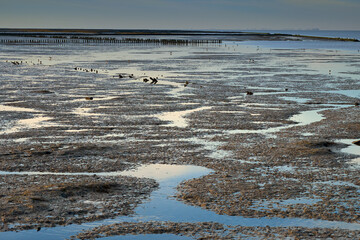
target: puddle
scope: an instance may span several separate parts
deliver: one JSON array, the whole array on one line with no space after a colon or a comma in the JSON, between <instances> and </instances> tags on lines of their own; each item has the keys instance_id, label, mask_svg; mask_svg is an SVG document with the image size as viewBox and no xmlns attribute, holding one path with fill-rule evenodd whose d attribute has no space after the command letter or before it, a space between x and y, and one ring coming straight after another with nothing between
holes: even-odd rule
<instances>
[{"instance_id":1,"label":"puddle","mask_svg":"<svg viewBox=\"0 0 360 240\"><path fill-rule=\"evenodd\" d=\"M202 145L202 147L201 148L212 152L206 156L215 159L219 159L223 160L232 156L232 152L230 151L223 150L219 149L218 148L224 144L223 142L207 140L208 139L204 139L198 137L194 137L190 138L182 139L184 141L188 141L193 143Z\"/></svg>"},{"instance_id":2,"label":"puddle","mask_svg":"<svg viewBox=\"0 0 360 240\"><path fill-rule=\"evenodd\" d=\"M83 229L87 229L104 224L109 224L124 221L146 221L150 220L184 222L212 221L230 225L255 226L288 226L323 227L351 229L360 229L360 225L342 222L307 219L275 218L247 218L236 216L218 215L213 212L204 210L200 208L186 205L172 198L176 191L175 187L182 181L190 178L197 177L210 173L209 169L191 166L155 164L141 167L133 171L98 173L68 173L34 172L20 172L16 173L0 172L0 174L30 174L35 175L46 174L71 176L75 175L132 176L153 178L160 182L160 188L152 193L150 200L138 206L135 215L77 225L61 226L53 228L43 228L39 233L34 230L18 232L6 232L0 233L0 239L63 239L75 234ZM187 90L181 82L182 77L196 76L197 81L212 81L210 72L214 71L216 73L224 70L224 66L217 61L210 62L210 55L208 65L194 60L194 64L202 63L199 68L185 65L179 65L179 60L171 66L171 61L167 61L169 57L169 51L160 52L156 57L152 48L144 54L130 50L97 48L90 52L86 46L86 52L83 56L72 54L53 57L52 66L63 64L93 65L98 69L100 74L95 77L96 83L100 83L119 73L119 69L126 74L134 74L137 79L120 81L119 85L130 83L144 84L141 79L148 76L159 77L158 85L168 85L166 94L175 97L187 94ZM296 124L259 130L243 130L225 131L224 134L251 133L260 133L268 136L277 132L296 126L303 126L325 119L320 113L326 108L318 110L305 111L295 115L289 119L297 122ZM185 128L189 126L185 116L196 111L202 111L211 107L199 107L195 109L175 112L168 112L156 115L160 120L170 122L165 126ZM201 144L203 149L211 151L209 157L216 159L228 158L231 152L216 149L223 143L195 137L186 140ZM39 114L30 123L25 120L18 121L13 130L21 128L34 128L46 126L51 119ZM103 239L147 239L151 238L162 239L179 239L183 237L167 234L155 235L120 236L105 238ZM22 112L43 113L37 109L14 107L6 105L0 105L0 112ZM148 69L152 64L148 64L150 60L163 60L169 62L169 68L162 71L153 71ZM99 116L103 114L92 113L93 108L78 108L72 113L82 116ZM331 65L324 66L313 66L312 68L327 75L330 68L333 75L338 75L339 71ZM357 98L360 98L360 90L339 90L330 92ZM117 96L115 91L105 93L113 96L94 95L93 101L100 101L111 100ZM263 108L277 110L279 105L271 104L261 104L251 103L248 108ZM282 99L296 102L300 104L306 103L309 99L293 97L282 97ZM291 204L312 202L308 199L289 199L282 204ZM267 93L255 92L255 95L276 94L289 94L278 88L267 88L277 92ZM190 56L189 49L174 51L172 47L168 49L176 55ZM255 70L256 74L250 76L270 76L283 73L279 71L272 74ZM42 80L35 82L37 74L25 76L27 82L33 80L32 84L42 84ZM75 90L84 93L97 84L87 84ZM276 167L277 171L290 172L295 169L286 166ZM72 102L88 101L80 95L74 95ZM230 97L234 102L244 100L244 95ZM102 138L115 136L124 138L123 134L104 135ZM68 130L66 132L75 132L88 131L86 129ZM229 66L242 64L240 60L229 64ZM229 76L225 76L224 81L235 81ZM22 142L29 140L26 138L20 138L14 141ZM343 152L354 153L351 149L345 148ZM258 87L254 86L250 89L265 89L265 87ZM244 46L245 52L254 53L253 49L246 50ZM120 92L120 96L134 93ZM190 67L183 74L182 68ZM161 68L154 63L153 69ZM46 73L48 77L58 75ZM75 73L84 76L88 73ZM290 57L286 57L285 61L289 61ZM179 76L180 68L183 75ZM95 58L94 62L87 61ZM316 57L310 61L317 61ZM256 58L256 62L262 59ZM228 75L233 74L229 70ZM171 81L172 77L177 81ZM254 112L253 116L259 115ZM225 113L232 113L230 110ZM14 76L9 74L9 78ZM73 50L70 48L65 51ZM205 73L202 77L201 72ZM349 71L354 69L345 69ZM250 66L249 70L253 71Z\"/></svg>"},{"instance_id":3,"label":"puddle","mask_svg":"<svg viewBox=\"0 0 360 240\"><path fill-rule=\"evenodd\" d=\"M265 129L253 130L226 130L224 134L263 134L266 136L275 138L276 137L275 133L295 126L303 126L311 124L320 121L324 119L323 115L318 112L320 112L327 109L323 108L325 109L304 111L289 118L289 120L293 121L298 123L282 126ZM217 149L223 144L220 142L210 141L202 139L196 137L184 139L186 141L194 142L195 144L199 144L203 145L203 149L207 150L212 151L208 156L208 157L216 159L225 159L231 157L232 153L228 151ZM280 171L291 171L294 169L289 169L285 167L277 169ZM304 98L294 98L294 101L304 101ZM257 124L261 124L263 122L253 122ZM249 107L250 104L245 104L246 107ZM263 104L256 104L255 103L256 107Z\"/></svg>"},{"instance_id":4,"label":"puddle","mask_svg":"<svg viewBox=\"0 0 360 240\"><path fill-rule=\"evenodd\" d=\"M151 165L145 165L133 170L118 172L88 173L65 173L43 172L7 172L1 171L0 175L10 174L13 175L65 175L69 176L80 175L88 175L92 176L95 174L99 176L130 176L152 178L159 182L159 189L153 192L149 200L140 205L136 209L136 214L132 216L123 216L112 219L108 219L100 221L87 223L80 225L75 224L66 226L60 226L52 228L42 228L40 232L34 230L15 232L4 232L0 233L0 239L25 239L33 240L48 239L50 238L54 240L59 239L64 239L76 234L82 230L91 228L105 224L110 224L125 221L145 221L149 218L155 220L161 220L163 215L167 215L167 212L177 211L171 207L185 205L170 196L174 196L176 192L176 188L182 181L203 176L211 172L209 169L202 167L187 165L177 165L153 164Z\"/></svg>"},{"instance_id":5,"label":"puddle","mask_svg":"<svg viewBox=\"0 0 360 240\"><path fill-rule=\"evenodd\" d=\"M352 90L341 90L327 91L323 91L329 93L341 94L347 96L347 97L356 98L360 99L360 90L356 89Z\"/></svg>"},{"instance_id":6,"label":"puddle","mask_svg":"<svg viewBox=\"0 0 360 240\"><path fill-rule=\"evenodd\" d=\"M184 95L180 93L186 88L184 88L184 84L168 81L164 80L160 80L158 84L159 85L165 85L172 86L173 88L172 90L167 93L171 95L174 97L181 97L179 96Z\"/></svg>"},{"instance_id":7,"label":"puddle","mask_svg":"<svg viewBox=\"0 0 360 240\"><path fill-rule=\"evenodd\" d=\"M311 100L310 98L306 98L294 97L279 97L282 99L288 101L292 101L296 102L300 104L303 104Z\"/></svg>"},{"instance_id":8,"label":"puddle","mask_svg":"<svg viewBox=\"0 0 360 240\"><path fill-rule=\"evenodd\" d=\"M289 118L289 120L297 122L297 123L284 126L274 127L266 129L252 130L231 130L227 131L227 133L232 134L263 134L268 136L275 137L274 133L296 126L302 126L309 125L316 122L320 121L324 119L324 117L322 114L318 113L327 109L321 109L319 110L314 110L304 111Z\"/></svg>"},{"instance_id":9,"label":"puddle","mask_svg":"<svg viewBox=\"0 0 360 240\"><path fill-rule=\"evenodd\" d=\"M219 113L227 113L242 114L246 114L246 112L244 111L235 111L225 110L222 110L218 111L215 112Z\"/></svg>"},{"instance_id":10,"label":"puddle","mask_svg":"<svg viewBox=\"0 0 360 240\"><path fill-rule=\"evenodd\" d=\"M13 140L15 141L13 142L22 143L23 143L30 140L30 138L18 138Z\"/></svg>"},{"instance_id":11,"label":"puddle","mask_svg":"<svg viewBox=\"0 0 360 240\"><path fill-rule=\"evenodd\" d=\"M184 180L197 177L200 175L205 175L211 172L210 170L203 167L200 167L188 165L175 165L157 164L148 165L142 166L134 170L126 171L122 172L122 176L130 176L142 178L151 178L156 180L160 182L167 182L171 179L174 179L171 181L176 181L179 183ZM173 187L177 187L177 184L172 186ZM105 172L105 176L107 175ZM172 182L173 184L176 182Z\"/></svg>"},{"instance_id":12,"label":"puddle","mask_svg":"<svg viewBox=\"0 0 360 240\"><path fill-rule=\"evenodd\" d=\"M31 129L42 128L46 127L59 126L58 124L49 122L48 121L54 119L51 117L45 117L41 114L31 119L25 119L19 120L15 123L14 127L11 128L1 132L1 134L9 134L18 132L25 129Z\"/></svg>"},{"instance_id":13,"label":"puddle","mask_svg":"<svg viewBox=\"0 0 360 240\"><path fill-rule=\"evenodd\" d=\"M83 108L79 107L81 108L77 108L72 111L72 113L76 114L80 116L93 117L93 116L95 117L100 116L103 114L94 113L90 113L90 111L94 109L90 108Z\"/></svg>"},{"instance_id":14,"label":"puddle","mask_svg":"<svg viewBox=\"0 0 360 240\"><path fill-rule=\"evenodd\" d=\"M321 109L319 110L315 110L305 111L299 114L297 114L291 117L289 120L297 122L296 126L300 126L309 125L316 122L320 121L324 119L324 117L322 114L318 113L327 109Z\"/></svg>"},{"instance_id":15,"label":"puddle","mask_svg":"<svg viewBox=\"0 0 360 240\"><path fill-rule=\"evenodd\" d=\"M35 109L27 108L17 107L5 105L0 105L0 112L6 111L7 112L42 112L40 111Z\"/></svg>"},{"instance_id":16,"label":"puddle","mask_svg":"<svg viewBox=\"0 0 360 240\"><path fill-rule=\"evenodd\" d=\"M274 169L274 170L282 172L295 172L295 171L297 168L293 166L277 166L272 168Z\"/></svg>"},{"instance_id":17,"label":"puddle","mask_svg":"<svg viewBox=\"0 0 360 240\"><path fill-rule=\"evenodd\" d=\"M352 160L351 163L360 165L360 158L356 158Z\"/></svg>"},{"instance_id":18,"label":"puddle","mask_svg":"<svg viewBox=\"0 0 360 240\"><path fill-rule=\"evenodd\" d=\"M188 114L195 112L204 110L211 109L211 107L201 107L199 108L188 110L183 111L167 112L160 114L155 115L155 117L156 117L163 121L168 121L172 122L170 124L166 124L166 126L173 127L177 127L184 128L188 127L188 123L185 117Z\"/></svg>"},{"instance_id":19,"label":"puddle","mask_svg":"<svg viewBox=\"0 0 360 240\"><path fill-rule=\"evenodd\" d=\"M353 144L354 141L358 141L360 139L340 139L342 140L337 140L337 142L349 145L348 147L342 149L341 152L349 154L356 155L358 156L358 158L352 159L350 163L355 164L360 166L360 146Z\"/></svg>"},{"instance_id":20,"label":"puddle","mask_svg":"<svg viewBox=\"0 0 360 240\"><path fill-rule=\"evenodd\" d=\"M74 129L76 130L72 129L68 129L70 130L65 130L64 132L73 133L86 132L91 130L89 129Z\"/></svg>"},{"instance_id":21,"label":"puddle","mask_svg":"<svg viewBox=\"0 0 360 240\"><path fill-rule=\"evenodd\" d=\"M64 172L37 172L32 171L12 172L0 171L0 175L45 175L80 176L93 176L94 174L98 176L106 176L110 177L123 176L129 176L141 178L151 178L161 182L170 179L175 178L187 179L187 177L195 176L200 172L204 172L208 173L210 171L205 168L187 165L177 165L155 164L141 166L141 167L132 170L116 172L80 172L76 173Z\"/></svg>"},{"instance_id":22,"label":"puddle","mask_svg":"<svg viewBox=\"0 0 360 240\"><path fill-rule=\"evenodd\" d=\"M111 224L120 222L155 221L194 222L205 222L209 221L221 223L226 225L283 227L292 226L297 226L313 228L319 227L324 228L335 228L356 230L360 230L360 224L331 221L309 219L291 218L248 218L237 216L219 215L211 211L205 210L198 207L187 205L175 199L176 187L181 182L185 180L202 176L210 173L209 169L202 167L183 165L173 165L156 164L150 165L142 166L134 170L122 172L96 173L96 175L107 176L128 176L147 177L156 179L160 185L159 189L153 192L149 200L139 205L135 210L136 214L129 216L122 216L111 219L77 225L60 226L52 228L43 228L39 233L34 230L15 232L4 232L0 233L0 237L6 239L20 239L25 237L31 240L46 239L50 238L55 240L67 238L83 230L106 224ZM24 172L0 172L0 174L30 174L34 175L39 174L68 175L94 175L94 173L54 173ZM296 199L287 201L282 204L291 204L294 202L304 202L304 199Z\"/></svg>"}]
</instances>

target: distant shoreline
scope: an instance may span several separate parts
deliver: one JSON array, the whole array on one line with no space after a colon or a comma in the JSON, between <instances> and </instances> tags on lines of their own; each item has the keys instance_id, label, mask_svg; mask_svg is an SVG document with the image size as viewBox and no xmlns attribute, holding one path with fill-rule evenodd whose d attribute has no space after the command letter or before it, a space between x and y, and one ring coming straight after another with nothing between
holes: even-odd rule
<instances>
[{"instance_id":1,"label":"distant shoreline","mask_svg":"<svg viewBox=\"0 0 360 240\"><path fill-rule=\"evenodd\" d=\"M202 38L207 38L211 39L237 41L296 41L310 40L331 41L340 41L359 42L359 39L353 38L328 37L316 36L311 36L295 34L274 33L258 32L234 31L218 31L184 30L153 30L143 29L145 30L137 29L87 29L39 29L31 28L33 29L15 28L0 28L0 36L16 36L23 37L52 36L80 35L81 36L106 36L110 35L121 36L137 36L141 35L146 36L181 36L185 37L198 36Z\"/></svg>"}]
</instances>

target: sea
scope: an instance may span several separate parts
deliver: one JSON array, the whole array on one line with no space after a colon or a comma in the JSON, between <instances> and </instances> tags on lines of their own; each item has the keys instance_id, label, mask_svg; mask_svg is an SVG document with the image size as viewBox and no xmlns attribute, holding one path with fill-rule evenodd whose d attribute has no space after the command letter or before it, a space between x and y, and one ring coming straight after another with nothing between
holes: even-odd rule
<instances>
[{"instance_id":1,"label":"sea","mask_svg":"<svg viewBox=\"0 0 360 240\"><path fill-rule=\"evenodd\" d=\"M250 45L254 45L268 48L285 49L318 49L341 50L356 51L360 53L360 42L334 41L305 40L306 41L245 41L241 44ZM329 30L240 30L246 32L262 32L275 34L276 33L285 34L300 35L322 37L347 38L360 40L360 31Z\"/></svg>"},{"instance_id":2,"label":"sea","mask_svg":"<svg viewBox=\"0 0 360 240\"><path fill-rule=\"evenodd\" d=\"M273 49L318 49L341 50L355 51L360 53L360 42L342 41L312 40L299 41L240 41L232 42L222 41L228 44L235 44L250 45ZM356 31L352 30L286 30L219 30L213 30L209 29L205 30L191 30L194 31L208 31L206 30L221 32L248 32L265 33L269 33L276 34L274 33L286 34L310 36L323 37L343 38L356 39L360 41L360 30ZM137 35L136 38L166 38L169 36L145 35ZM178 36L171 36L171 38L188 39L186 38L190 38L186 36L176 35ZM111 34L111 32L119 30L113 29L97 29L102 31L106 31ZM13 39L17 39L17 36L2 36L1 38ZM145 32L160 31L166 32L171 30L144 30ZM118 38L122 35L108 35L108 37L113 37ZM7 30L5 29L0 29L0 34ZM129 31L139 31L134 29L132 30L126 30ZM131 36L130 34L125 37ZM187 31L185 30L179 30L182 31ZM190 37L191 38L197 38L195 37Z\"/></svg>"},{"instance_id":3,"label":"sea","mask_svg":"<svg viewBox=\"0 0 360 240\"><path fill-rule=\"evenodd\" d=\"M284 34L301 35L311 36L326 37L336 37L345 38L358 39L360 42L360 29L359 31L355 31L333 30L242 30L245 32L259 32L278 33Z\"/></svg>"}]
</instances>

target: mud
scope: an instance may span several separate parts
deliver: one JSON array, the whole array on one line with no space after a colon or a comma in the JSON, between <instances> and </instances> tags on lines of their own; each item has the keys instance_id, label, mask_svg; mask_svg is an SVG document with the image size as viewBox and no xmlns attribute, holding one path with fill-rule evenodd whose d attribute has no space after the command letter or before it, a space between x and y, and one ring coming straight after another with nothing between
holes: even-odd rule
<instances>
[{"instance_id":1,"label":"mud","mask_svg":"<svg viewBox=\"0 0 360 240\"><path fill-rule=\"evenodd\" d=\"M92 239L113 236L132 234L148 234L148 238L158 236L149 234L165 234L171 233L180 236L187 236L196 239L247 239L251 238L262 239L276 239L289 238L293 239L314 238L338 238L349 239L356 238L360 233L359 231L352 231L315 228L311 230L299 227L282 228L280 227L273 228L267 227L233 227L211 222L189 223L159 222L146 222L134 223L124 222L122 223L94 228L90 231L83 232L72 238L73 239Z\"/></svg>"},{"instance_id":2,"label":"mud","mask_svg":"<svg viewBox=\"0 0 360 240\"><path fill-rule=\"evenodd\" d=\"M0 170L14 172L28 171L68 173L94 173L94 176L12 175L0 174L1 232L88 222L123 215L135 214L134 209L158 186L154 179L96 176L96 173L133 169L144 164L156 163L204 166L214 171L208 175L186 181L178 186L176 196L179 201L224 215L251 217L318 219L354 223L360 223L359 184L358 168L351 161L358 156L341 152L347 145L338 143L337 139L359 139L360 125L359 120L360 108L354 104L360 100L355 90L360 89L359 78L354 69L360 58L357 53L319 50L261 49L234 45L206 46L91 46L69 45L56 46L1 46L4 53L0 58ZM243 237L278 238L290 236L296 238L318 237L351 238L360 234L356 230L292 227L259 227L227 226L217 223L159 222L120 223L111 227L102 226L77 237L86 238L120 234L163 233L180 234L197 238L239 238ZM322 115L315 121L310 120L291 118L307 111ZM144 83L143 78L158 77L158 84ZM98 71L78 71L74 67ZM24 61L15 66L9 61ZM172 111L175 119L168 117ZM245 95L250 90L254 95Z\"/></svg>"},{"instance_id":3,"label":"mud","mask_svg":"<svg viewBox=\"0 0 360 240\"><path fill-rule=\"evenodd\" d=\"M0 231L9 231L31 229L35 228L39 230L43 227L50 227L88 222L114 217L120 215L129 215L141 200L146 199L151 191L158 186L154 180L125 177L109 178L99 177L95 174L92 176L46 176L26 175L22 176L12 175L2 175L0 188L1 194L1 215L2 223Z\"/></svg>"}]
</instances>

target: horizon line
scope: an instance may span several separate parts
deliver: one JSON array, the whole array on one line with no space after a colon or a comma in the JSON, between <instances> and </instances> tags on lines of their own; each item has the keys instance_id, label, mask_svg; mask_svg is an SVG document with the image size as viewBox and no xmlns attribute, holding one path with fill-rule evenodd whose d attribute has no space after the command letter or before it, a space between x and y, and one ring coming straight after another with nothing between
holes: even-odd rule
<instances>
[{"instance_id":1,"label":"horizon line","mask_svg":"<svg viewBox=\"0 0 360 240\"><path fill-rule=\"evenodd\" d=\"M221 29L217 28L211 29L212 28L205 29L207 28L201 29L192 29L170 28L64 28L42 27L0 27L1 30L14 30L12 29L19 30L73 30L145 30L149 31L153 30L168 31L360 31L360 29L356 30L346 29L321 29L317 28L305 29L293 29L289 28L283 29L255 29L257 28L251 29L250 28L244 29Z\"/></svg>"}]
</instances>

